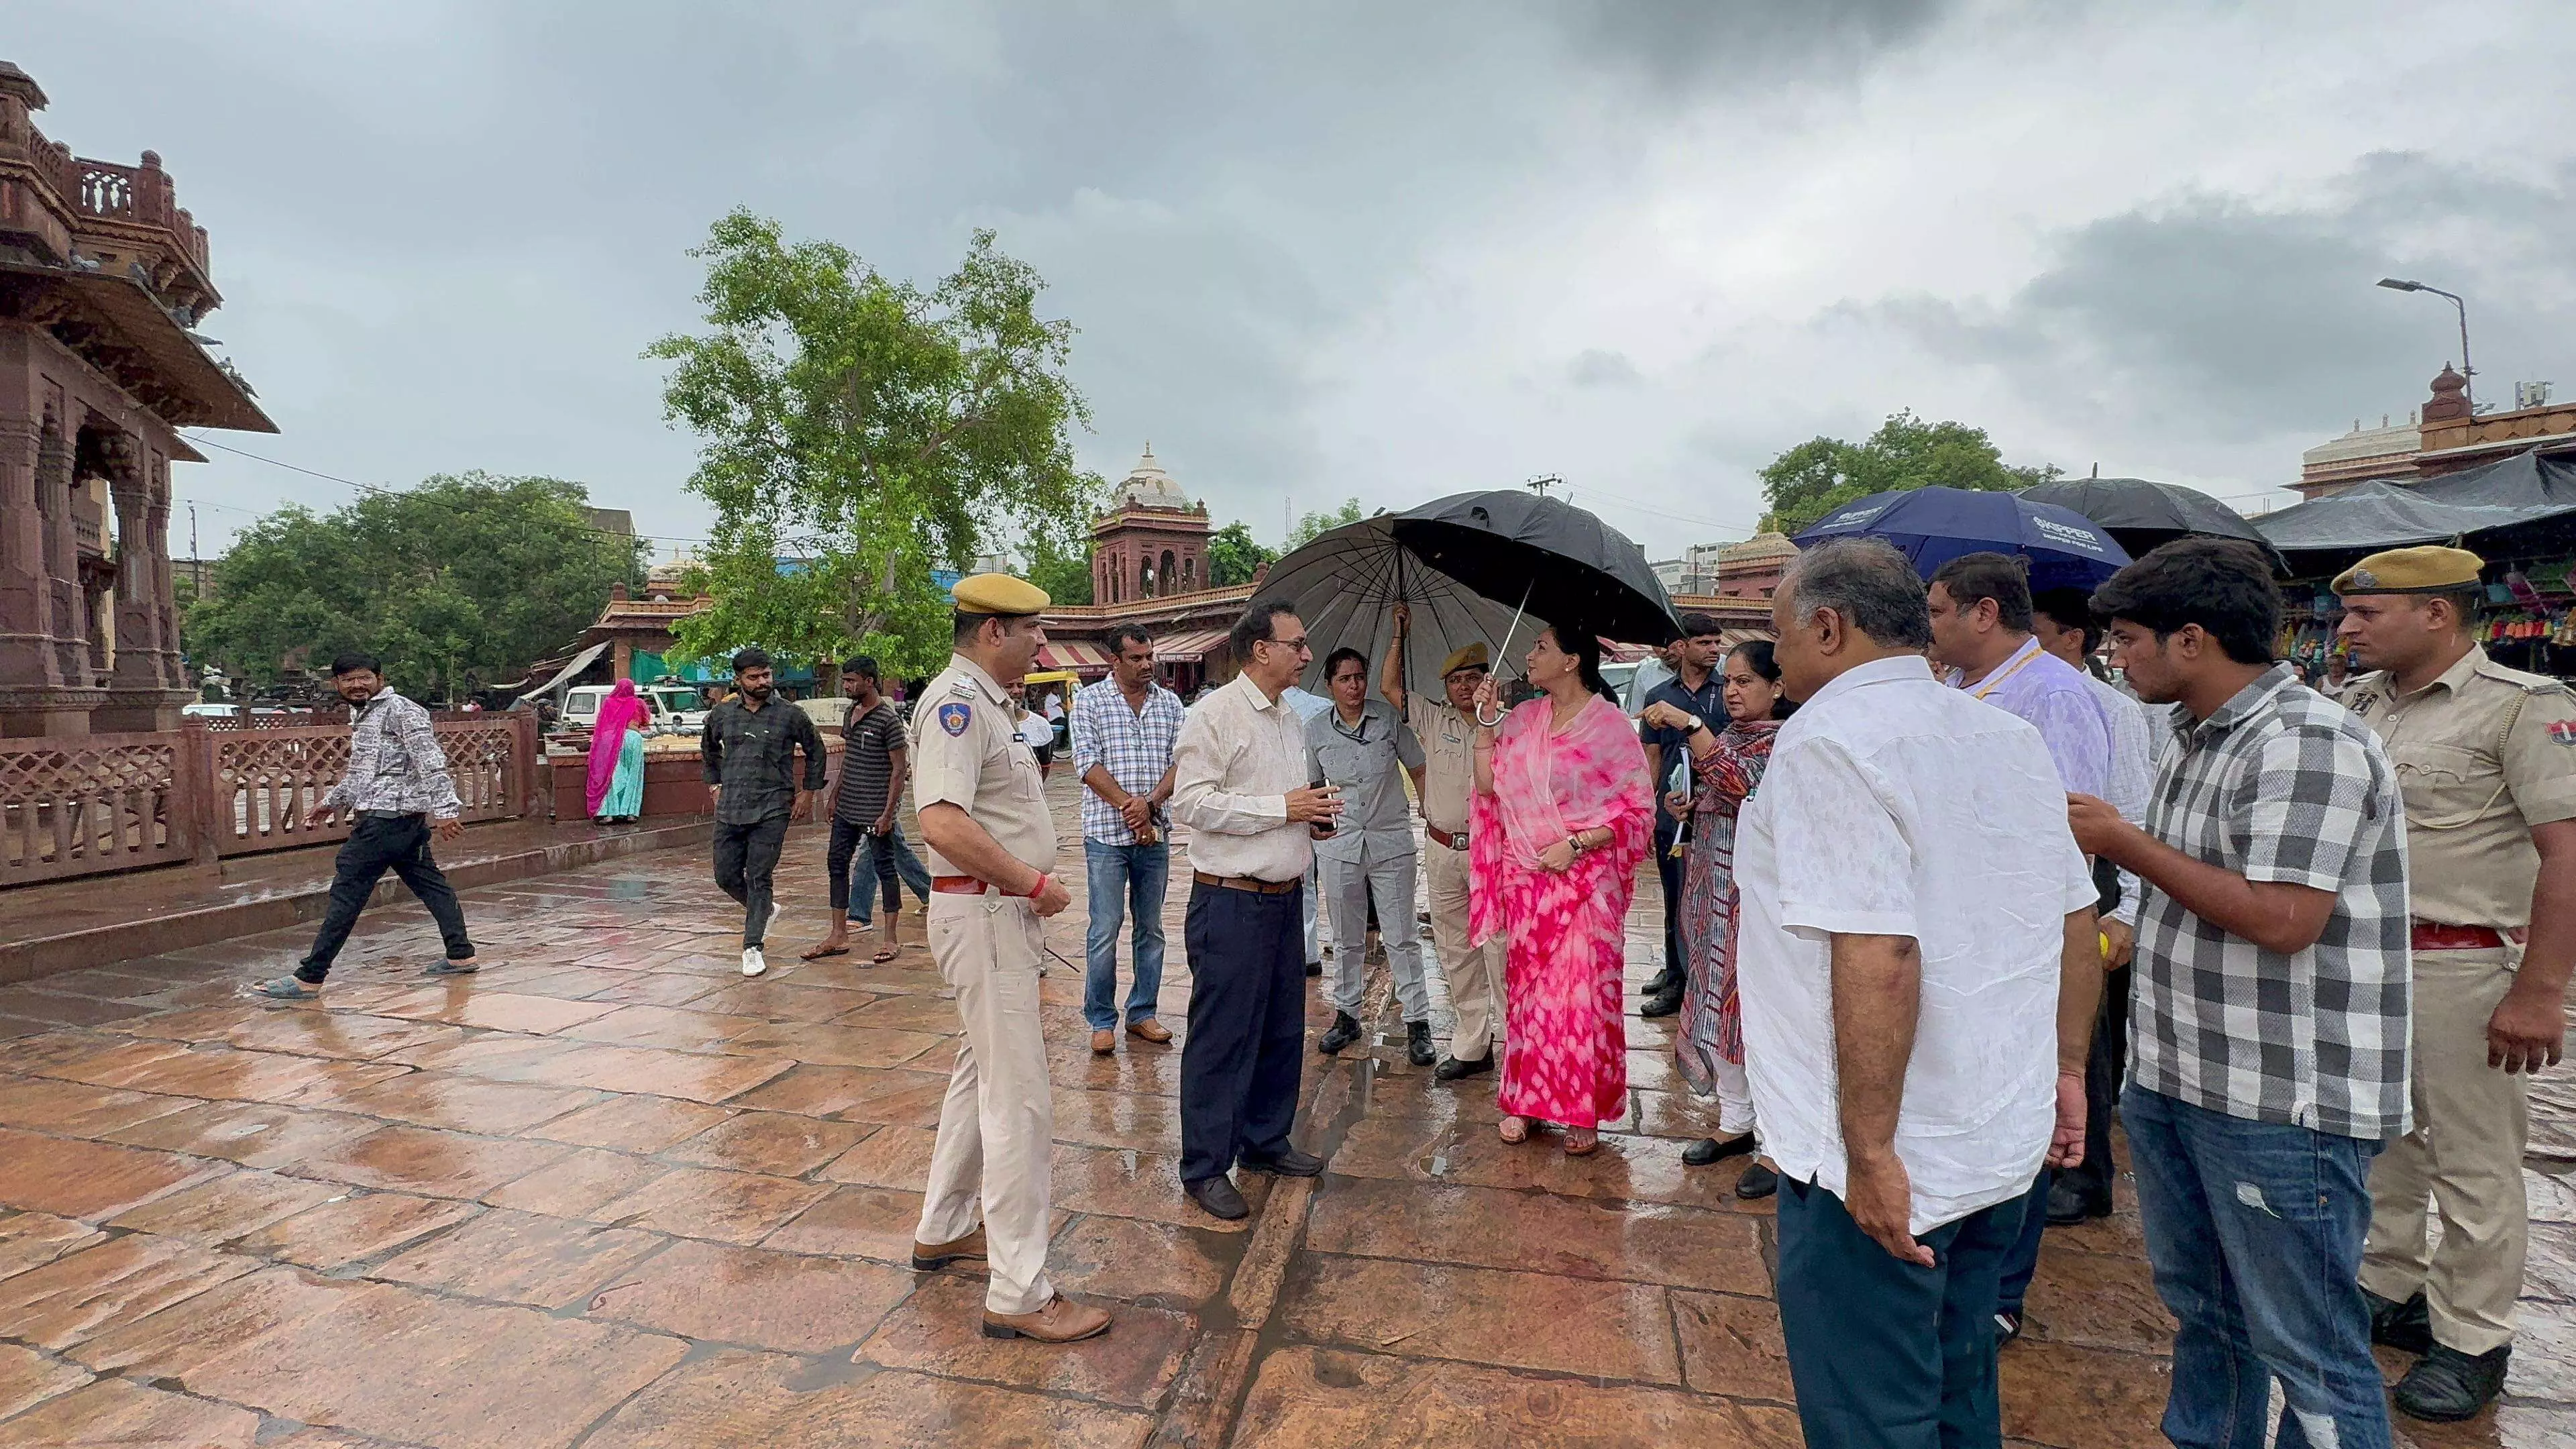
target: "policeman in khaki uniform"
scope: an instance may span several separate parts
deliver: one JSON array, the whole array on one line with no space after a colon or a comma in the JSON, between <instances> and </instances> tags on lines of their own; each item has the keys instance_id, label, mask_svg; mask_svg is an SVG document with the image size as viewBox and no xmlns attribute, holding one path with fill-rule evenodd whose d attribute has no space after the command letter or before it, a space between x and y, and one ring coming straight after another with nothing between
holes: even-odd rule
<instances>
[{"instance_id":1,"label":"policeman in khaki uniform","mask_svg":"<svg viewBox=\"0 0 2576 1449\"><path fill-rule=\"evenodd\" d=\"M1446 1082L1492 1071L1501 1034L1502 980L1506 942L1498 935L1481 946L1469 942L1467 833L1473 773L1471 710L1475 690L1490 670L1487 646L1474 643L1453 651L1440 665L1445 701L1408 693L1402 669L1410 623L1409 609L1399 604L1393 612L1393 642L1381 670L1380 694L1401 713L1421 744L1426 760L1418 790L1427 843L1423 858L1434 943L1455 1016L1449 1054L1435 1067L1435 1077Z\"/></svg>"},{"instance_id":2,"label":"policeman in khaki uniform","mask_svg":"<svg viewBox=\"0 0 2576 1449\"><path fill-rule=\"evenodd\" d=\"M2394 1390L2396 1406L2414 1417L2445 1422L2473 1417L2503 1386L2528 1240L2521 1163L2528 1129L2524 1076L2561 1060L2564 992L2576 954L2576 698L2558 681L2498 666L2469 638L2483 560L2460 548L2418 547L2375 553L2333 580L2346 610L2339 632L2368 674L2355 680L2345 702L2378 733L2399 775L2406 807L2413 938L2413 1128L2372 1166L2373 1213L2360 1278L2371 1299L2374 1341L2423 1356ZM2439 1251L2427 1251L2427 1199L2443 1220Z\"/></svg>"},{"instance_id":3,"label":"policeman in khaki uniform","mask_svg":"<svg viewBox=\"0 0 2576 1449\"><path fill-rule=\"evenodd\" d=\"M911 725L912 785L934 889L926 912L930 950L944 980L954 991L965 1030L942 1111L911 1263L927 1272L961 1260L990 1261L983 1333L1059 1344L1096 1336L1111 1327L1108 1313L1060 1298L1046 1275L1052 1118L1050 1088L1040 1014L1041 920L1066 908L1070 893L1052 874L1056 838L1034 753L1014 726L1014 695L1045 637L1035 616L1050 604L1044 591L1008 575L984 573L955 585L954 658L918 697Z\"/></svg>"}]
</instances>

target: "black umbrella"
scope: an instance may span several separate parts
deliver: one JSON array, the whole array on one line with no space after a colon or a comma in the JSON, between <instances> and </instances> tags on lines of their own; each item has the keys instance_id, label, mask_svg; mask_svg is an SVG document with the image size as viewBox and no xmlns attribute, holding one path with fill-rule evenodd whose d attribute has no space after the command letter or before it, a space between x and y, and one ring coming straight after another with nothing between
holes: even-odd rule
<instances>
[{"instance_id":1,"label":"black umbrella","mask_svg":"<svg viewBox=\"0 0 2576 1449\"><path fill-rule=\"evenodd\" d=\"M1324 662L1336 648L1359 648L1375 665L1391 642L1391 610L1398 602L1411 606L1405 678L1416 687L1436 679L1439 664L1456 648L1481 641L1498 653L1511 647L1505 636L1524 642L1548 622L1534 612L1514 625L1514 601L1498 602L1423 564L1395 539L1393 515L1383 515L1324 532L1271 565L1259 594L1292 601L1304 624L1314 656L1303 684L1313 692L1324 693Z\"/></svg>"},{"instance_id":2,"label":"black umbrella","mask_svg":"<svg viewBox=\"0 0 2576 1449\"><path fill-rule=\"evenodd\" d=\"M1625 642L1660 645L1682 636L1667 590L1655 576L1640 547L1590 513L1563 501L1520 490L1496 490L1453 495L1391 517L1393 536L1415 559L1485 597L1525 609L1532 616Z\"/></svg>"},{"instance_id":3,"label":"black umbrella","mask_svg":"<svg viewBox=\"0 0 2576 1449\"><path fill-rule=\"evenodd\" d=\"M2020 490L2021 497L2070 509L2109 532L2133 557L2181 536L2206 536L2249 540L2272 552L2272 546L2249 520L2215 497L2178 485L2131 478L2060 479Z\"/></svg>"}]
</instances>

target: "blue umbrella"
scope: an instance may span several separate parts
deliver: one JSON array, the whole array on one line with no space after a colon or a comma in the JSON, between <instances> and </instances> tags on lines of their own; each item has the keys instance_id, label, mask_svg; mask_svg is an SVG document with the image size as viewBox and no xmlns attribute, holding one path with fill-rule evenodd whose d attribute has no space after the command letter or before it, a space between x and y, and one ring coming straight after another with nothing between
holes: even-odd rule
<instances>
[{"instance_id":1,"label":"blue umbrella","mask_svg":"<svg viewBox=\"0 0 2576 1449\"><path fill-rule=\"evenodd\" d=\"M1927 580L1942 564L1967 553L1989 551L2020 555L2029 561L2032 590L2071 586L2091 591L2132 559L2108 533L2068 507L2036 502L2012 493L1935 486L1873 494L1837 509L1792 540L1803 547L1836 536L1870 536L1884 539L1905 554Z\"/></svg>"}]
</instances>

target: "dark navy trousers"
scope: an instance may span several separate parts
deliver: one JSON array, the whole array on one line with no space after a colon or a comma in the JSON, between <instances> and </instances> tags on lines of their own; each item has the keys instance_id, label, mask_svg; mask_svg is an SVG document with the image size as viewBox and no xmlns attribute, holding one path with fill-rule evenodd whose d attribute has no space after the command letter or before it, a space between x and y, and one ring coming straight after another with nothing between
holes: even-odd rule
<instances>
[{"instance_id":1,"label":"dark navy trousers","mask_svg":"<svg viewBox=\"0 0 2576 1449\"><path fill-rule=\"evenodd\" d=\"M1276 895L1194 883L1185 916L1185 943L1192 984L1181 1070L1181 1178L1186 1183L1226 1174L1240 1157L1271 1158L1289 1147L1305 1052L1305 987L1303 933L1303 885Z\"/></svg>"}]
</instances>

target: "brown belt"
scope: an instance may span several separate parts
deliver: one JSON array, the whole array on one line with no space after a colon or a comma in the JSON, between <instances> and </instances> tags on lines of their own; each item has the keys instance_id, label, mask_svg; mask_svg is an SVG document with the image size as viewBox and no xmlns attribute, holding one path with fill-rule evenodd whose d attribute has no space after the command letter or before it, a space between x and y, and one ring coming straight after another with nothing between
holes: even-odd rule
<instances>
[{"instance_id":1,"label":"brown belt","mask_svg":"<svg viewBox=\"0 0 2576 1449\"><path fill-rule=\"evenodd\" d=\"M960 875L935 876L932 881L932 889L934 893L969 895L983 895L991 888L988 883L976 877Z\"/></svg>"},{"instance_id":2,"label":"brown belt","mask_svg":"<svg viewBox=\"0 0 2576 1449\"><path fill-rule=\"evenodd\" d=\"M2499 949L2506 945L2506 934L2490 927L2453 925L2418 920L2413 923L2411 929L2411 947L2417 951L2437 951Z\"/></svg>"},{"instance_id":3,"label":"brown belt","mask_svg":"<svg viewBox=\"0 0 2576 1449\"><path fill-rule=\"evenodd\" d=\"M1425 831L1427 836L1444 849L1455 850L1459 839L1463 836L1464 832L1453 834L1425 821Z\"/></svg>"},{"instance_id":4,"label":"brown belt","mask_svg":"<svg viewBox=\"0 0 2576 1449\"><path fill-rule=\"evenodd\" d=\"M1195 870L1193 876L1196 883L1207 886L1273 895L1286 894L1302 885L1302 879L1283 882L1273 882L1245 876L1222 876Z\"/></svg>"}]
</instances>

